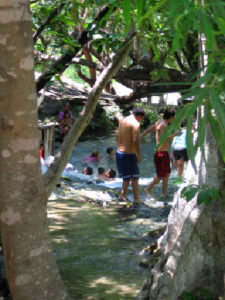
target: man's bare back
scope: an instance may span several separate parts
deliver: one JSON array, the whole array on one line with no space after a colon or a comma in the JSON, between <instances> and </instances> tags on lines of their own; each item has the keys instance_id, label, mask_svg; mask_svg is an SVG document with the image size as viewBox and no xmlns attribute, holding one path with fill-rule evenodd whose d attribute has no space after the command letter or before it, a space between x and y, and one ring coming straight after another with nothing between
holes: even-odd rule
<instances>
[{"instance_id":1,"label":"man's bare back","mask_svg":"<svg viewBox=\"0 0 225 300\"><path fill-rule=\"evenodd\" d=\"M128 187L131 183L134 199L134 203L140 203L140 201L138 189L139 169L138 165L141 161L140 144L140 123L144 117L144 110L141 108L136 108L130 116L126 117L120 121L117 134L117 149L116 154L117 168L119 176L123 178L123 183L121 192L119 198L121 200L126 201L126 195Z\"/></svg>"},{"instance_id":2,"label":"man's bare back","mask_svg":"<svg viewBox=\"0 0 225 300\"><path fill-rule=\"evenodd\" d=\"M133 115L131 115L121 120L119 124L117 136L117 150L126 153L132 153L136 154L139 161L140 161L140 124Z\"/></svg>"},{"instance_id":3,"label":"man's bare back","mask_svg":"<svg viewBox=\"0 0 225 300\"><path fill-rule=\"evenodd\" d=\"M156 123L150 126L145 130L143 132L140 136L142 138L152 131L155 131L156 141L156 145L159 145L160 141L160 138L164 132L166 130L168 126L168 122L164 119L157 121ZM158 151L168 151L169 145L170 140L176 135L178 134L176 133L172 135L166 138L166 139L158 149Z\"/></svg>"}]
</instances>

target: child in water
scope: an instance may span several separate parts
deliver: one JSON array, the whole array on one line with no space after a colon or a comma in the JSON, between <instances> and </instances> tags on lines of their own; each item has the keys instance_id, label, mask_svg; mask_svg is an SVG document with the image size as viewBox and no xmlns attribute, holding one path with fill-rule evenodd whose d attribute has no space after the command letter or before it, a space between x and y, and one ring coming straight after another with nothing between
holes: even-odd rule
<instances>
[{"instance_id":1,"label":"child in water","mask_svg":"<svg viewBox=\"0 0 225 300\"><path fill-rule=\"evenodd\" d=\"M106 150L107 155L108 153L108 158L115 160L113 159L115 159L115 152L113 148L112 147L108 147Z\"/></svg>"},{"instance_id":2,"label":"child in water","mask_svg":"<svg viewBox=\"0 0 225 300\"><path fill-rule=\"evenodd\" d=\"M87 175L92 175L93 173L93 169L90 167L84 167L83 171L82 169L82 174Z\"/></svg>"},{"instance_id":3,"label":"child in water","mask_svg":"<svg viewBox=\"0 0 225 300\"><path fill-rule=\"evenodd\" d=\"M116 175L116 171L112 169L111 168L106 171L105 170L103 167L99 167L98 170L98 178L103 181L106 181L113 180L113 177L114 179Z\"/></svg>"},{"instance_id":4,"label":"child in water","mask_svg":"<svg viewBox=\"0 0 225 300\"><path fill-rule=\"evenodd\" d=\"M85 158L82 162L84 164L95 162L99 162L100 160L100 152L97 150L93 150L90 156Z\"/></svg>"}]
</instances>

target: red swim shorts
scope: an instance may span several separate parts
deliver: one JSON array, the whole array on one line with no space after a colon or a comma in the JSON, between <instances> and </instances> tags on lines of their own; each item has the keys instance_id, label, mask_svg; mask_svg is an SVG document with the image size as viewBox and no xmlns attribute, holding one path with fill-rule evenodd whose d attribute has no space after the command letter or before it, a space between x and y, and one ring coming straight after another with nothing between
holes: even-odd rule
<instances>
[{"instance_id":1,"label":"red swim shorts","mask_svg":"<svg viewBox=\"0 0 225 300\"><path fill-rule=\"evenodd\" d=\"M154 162L156 170L157 175L159 178L168 177L171 171L170 166L170 158L168 152L169 151L157 151L154 156Z\"/></svg>"}]
</instances>

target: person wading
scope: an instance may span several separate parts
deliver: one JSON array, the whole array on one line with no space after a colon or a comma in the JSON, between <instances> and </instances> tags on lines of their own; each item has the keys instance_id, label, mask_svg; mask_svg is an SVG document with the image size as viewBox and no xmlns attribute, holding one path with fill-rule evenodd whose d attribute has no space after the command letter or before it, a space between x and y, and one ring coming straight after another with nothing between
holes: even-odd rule
<instances>
[{"instance_id":1,"label":"person wading","mask_svg":"<svg viewBox=\"0 0 225 300\"><path fill-rule=\"evenodd\" d=\"M141 161L140 144L140 123L143 119L145 115L144 110L140 108L136 108L131 115L124 118L125 119L120 120L117 133L117 145L116 158L117 168L119 176L123 178L123 183L121 192L118 200L126 201L126 195L128 187L131 183L134 200L134 205L141 202L139 196L138 186L139 174L139 169L138 165Z\"/></svg>"},{"instance_id":2,"label":"person wading","mask_svg":"<svg viewBox=\"0 0 225 300\"><path fill-rule=\"evenodd\" d=\"M167 195L168 180L171 172L170 165L170 159L168 151L170 141L176 136L181 133L179 130L167 138L158 148L154 155L154 163L156 170L157 175L147 187L145 190L148 196L151 196L151 192L154 186L162 180L162 193L161 197L166 199ZM174 120L175 114L175 109L166 109L163 116L163 119L158 121L154 124L150 126L144 131L142 132L141 137L142 138L152 131L154 130L156 135L156 144L159 145L160 143L160 138L170 123Z\"/></svg>"}]
</instances>

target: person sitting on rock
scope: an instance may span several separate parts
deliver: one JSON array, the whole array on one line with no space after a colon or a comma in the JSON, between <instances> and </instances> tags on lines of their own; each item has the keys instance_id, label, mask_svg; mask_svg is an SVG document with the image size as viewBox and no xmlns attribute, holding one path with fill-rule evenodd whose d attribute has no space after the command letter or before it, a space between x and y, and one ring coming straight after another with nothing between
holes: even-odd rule
<instances>
[{"instance_id":1,"label":"person sitting on rock","mask_svg":"<svg viewBox=\"0 0 225 300\"><path fill-rule=\"evenodd\" d=\"M71 118L70 119L70 114L69 112L65 112L64 114L64 118L61 120L60 125L60 131L63 136L66 136L72 125L72 121L73 122Z\"/></svg>"},{"instance_id":2,"label":"person sitting on rock","mask_svg":"<svg viewBox=\"0 0 225 300\"><path fill-rule=\"evenodd\" d=\"M73 119L73 116L71 112L69 110L69 104L65 104L63 111L62 110L59 114L59 120L60 122L64 119L66 111L67 113L68 111L70 119L74 120Z\"/></svg>"}]
</instances>

